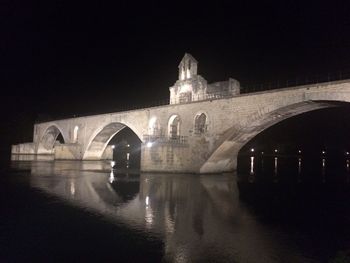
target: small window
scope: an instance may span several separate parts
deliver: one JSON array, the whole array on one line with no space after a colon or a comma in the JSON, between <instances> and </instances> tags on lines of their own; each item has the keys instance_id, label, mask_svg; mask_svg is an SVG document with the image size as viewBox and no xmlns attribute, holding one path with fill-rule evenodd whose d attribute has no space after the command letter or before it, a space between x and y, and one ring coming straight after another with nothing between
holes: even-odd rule
<instances>
[{"instance_id":1,"label":"small window","mask_svg":"<svg viewBox=\"0 0 350 263\"><path fill-rule=\"evenodd\" d=\"M203 113L199 114L198 114L195 119L195 125L194 130L195 134L202 134L206 132L207 128L207 116Z\"/></svg>"}]
</instances>

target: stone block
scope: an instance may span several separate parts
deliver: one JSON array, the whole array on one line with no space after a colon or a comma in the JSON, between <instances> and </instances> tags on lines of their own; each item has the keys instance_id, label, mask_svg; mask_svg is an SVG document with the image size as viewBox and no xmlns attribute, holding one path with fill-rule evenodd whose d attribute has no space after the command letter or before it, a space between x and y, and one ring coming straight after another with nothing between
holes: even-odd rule
<instances>
[{"instance_id":1,"label":"stone block","mask_svg":"<svg viewBox=\"0 0 350 263\"><path fill-rule=\"evenodd\" d=\"M54 153L55 159L74 160L81 160L82 158L82 154L81 145L79 144L59 144L61 145L56 145L54 149Z\"/></svg>"}]
</instances>

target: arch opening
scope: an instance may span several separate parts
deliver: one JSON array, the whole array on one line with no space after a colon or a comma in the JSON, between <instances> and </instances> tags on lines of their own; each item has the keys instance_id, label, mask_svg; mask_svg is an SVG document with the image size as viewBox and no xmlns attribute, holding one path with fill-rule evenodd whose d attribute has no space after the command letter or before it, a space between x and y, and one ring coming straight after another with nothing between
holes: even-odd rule
<instances>
[{"instance_id":1,"label":"arch opening","mask_svg":"<svg viewBox=\"0 0 350 263\"><path fill-rule=\"evenodd\" d=\"M111 123L105 126L94 135L91 140L84 154L83 160L115 160L116 166L127 166L139 167L140 165L141 140L137 134L130 128L124 124L117 122Z\"/></svg>"},{"instance_id":2,"label":"arch opening","mask_svg":"<svg viewBox=\"0 0 350 263\"><path fill-rule=\"evenodd\" d=\"M169 120L168 125L168 135L169 139L171 139L176 140L180 135L180 117L177 115L172 115Z\"/></svg>"},{"instance_id":3,"label":"arch opening","mask_svg":"<svg viewBox=\"0 0 350 263\"><path fill-rule=\"evenodd\" d=\"M121 168L140 169L141 159L141 145L142 141L138 137L129 127L125 127L119 132L114 135L111 139L108 144L112 150L112 158L115 163L115 168Z\"/></svg>"},{"instance_id":4,"label":"arch opening","mask_svg":"<svg viewBox=\"0 0 350 263\"><path fill-rule=\"evenodd\" d=\"M53 126L48 127L42 137L38 146L38 154L54 154L54 151L55 145L64 144L65 142L63 135L59 129L55 125L51 125Z\"/></svg>"},{"instance_id":5,"label":"arch opening","mask_svg":"<svg viewBox=\"0 0 350 263\"><path fill-rule=\"evenodd\" d=\"M297 181L335 181L339 182L346 177L346 170L350 157L350 120L350 105L338 104L337 107L331 107L303 113L284 120L269 127L256 135L244 144L238 153L237 160L237 172L246 179L248 174L253 175L255 179L292 182Z\"/></svg>"},{"instance_id":6,"label":"arch opening","mask_svg":"<svg viewBox=\"0 0 350 263\"><path fill-rule=\"evenodd\" d=\"M64 144L65 142L63 137L61 133L59 133L58 136L57 136L55 141L57 141L54 143L60 144Z\"/></svg>"},{"instance_id":7,"label":"arch opening","mask_svg":"<svg viewBox=\"0 0 350 263\"><path fill-rule=\"evenodd\" d=\"M205 133L207 130L207 115L204 113L199 113L201 114L197 114L195 118L194 129L194 133L199 135Z\"/></svg>"},{"instance_id":8,"label":"arch opening","mask_svg":"<svg viewBox=\"0 0 350 263\"><path fill-rule=\"evenodd\" d=\"M307 101L298 103L287 106L262 115L252 121L240 129L236 129L233 127L227 131L225 139L221 141L212 153L208 160L204 163L200 169L201 174L202 173L229 172L237 169L237 157L240 151L250 140L263 131L272 126L284 120L300 114L321 109L338 107L349 103L347 103L336 101Z\"/></svg>"}]
</instances>

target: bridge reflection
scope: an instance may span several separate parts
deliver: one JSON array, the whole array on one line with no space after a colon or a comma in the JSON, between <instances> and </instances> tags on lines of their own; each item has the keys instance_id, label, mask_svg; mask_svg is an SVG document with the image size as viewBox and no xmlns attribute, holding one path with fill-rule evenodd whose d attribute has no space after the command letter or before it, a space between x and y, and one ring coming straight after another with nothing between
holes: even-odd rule
<instances>
[{"instance_id":1,"label":"bridge reflection","mask_svg":"<svg viewBox=\"0 0 350 263\"><path fill-rule=\"evenodd\" d=\"M215 259L244 262L278 262L282 258L289 262L308 262L305 258L295 251L283 240L276 235L272 238L272 230L259 223L239 201L239 194L235 174L217 175L145 174L117 174L110 170L110 163L99 161L93 162L57 161L55 162L12 162L14 169L31 169L30 182L31 187L38 189L46 194L53 195L60 198L64 202L103 217L110 222L136 230L161 239L164 243L164 260L169 261L199 261Z\"/></svg>"}]
</instances>

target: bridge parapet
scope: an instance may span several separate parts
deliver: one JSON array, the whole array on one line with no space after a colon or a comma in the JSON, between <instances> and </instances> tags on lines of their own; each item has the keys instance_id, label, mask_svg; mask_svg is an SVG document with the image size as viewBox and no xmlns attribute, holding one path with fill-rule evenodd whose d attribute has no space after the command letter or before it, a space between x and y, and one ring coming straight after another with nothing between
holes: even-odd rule
<instances>
[{"instance_id":1,"label":"bridge parapet","mask_svg":"<svg viewBox=\"0 0 350 263\"><path fill-rule=\"evenodd\" d=\"M182 104L191 102L196 101L214 100L219 99L231 98L238 95L228 94L230 93L219 91L221 92L214 92L203 94L193 94L189 100L188 101L184 100L180 100L179 98L173 98L170 100L170 104Z\"/></svg>"},{"instance_id":2,"label":"bridge parapet","mask_svg":"<svg viewBox=\"0 0 350 263\"><path fill-rule=\"evenodd\" d=\"M162 144L181 145L187 145L188 143L188 136L174 136L170 137L163 135L143 135L143 139L145 143L157 143Z\"/></svg>"}]
</instances>

